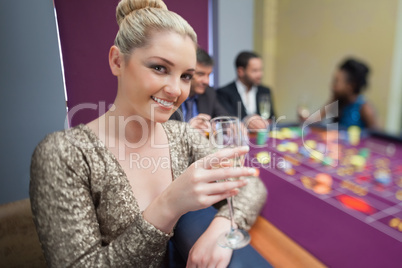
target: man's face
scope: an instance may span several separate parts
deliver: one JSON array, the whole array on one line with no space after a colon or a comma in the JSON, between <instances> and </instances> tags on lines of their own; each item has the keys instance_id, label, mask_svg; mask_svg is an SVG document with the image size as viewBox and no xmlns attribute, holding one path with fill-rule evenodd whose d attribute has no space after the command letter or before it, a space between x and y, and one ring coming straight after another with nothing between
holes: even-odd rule
<instances>
[{"instance_id":1,"label":"man's face","mask_svg":"<svg viewBox=\"0 0 402 268\"><path fill-rule=\"evenodd\" d=\"M196 70L191 82L190 96L192 96L196 94L200 95L204 93L206 89L209 85L209 76L212 72L213 68L213 66L209 66L198 63L196 65Z\"/></svg>"},{"instance_id":2,"label":"man's face","mask_svg":"<svg viewBox=\"0 0 402 268\"><path fill-rule=\"evenodd\" d=\"M262 59L258 58L251 58L248 63L248 64L246 68L241 68L240 66L239 77L243 83L249 86L260 85L262 81L263 71L263 66Z\"/></svg>"}]
</instances>

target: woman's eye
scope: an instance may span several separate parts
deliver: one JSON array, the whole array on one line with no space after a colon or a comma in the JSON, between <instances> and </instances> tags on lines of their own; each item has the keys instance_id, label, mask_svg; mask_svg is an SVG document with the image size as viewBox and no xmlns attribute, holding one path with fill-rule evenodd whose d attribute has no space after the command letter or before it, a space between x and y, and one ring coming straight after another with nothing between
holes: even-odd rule
<instances>
[{"instance_id":1,"label":"woman's eye","mask_svg":"<svg viewBox=\"0 0 402 268\"><path fill-rule=\"evenodd\" d=\"M152 70L153 69L158 72L166 73L166 68L164 66L158 65L154 65L156 66L152 66Z\"/></svg>"},{"instance_id":2,"label":"woman's eye","mask_svg":"<svg viewBox=\"0 0 402 268\"><path fill-rule=\"evenodd\" d=\"M193 75L191 74L183 74L181 78L187 81L190 81L192 79Z\"/></svg>"}]
</instances>

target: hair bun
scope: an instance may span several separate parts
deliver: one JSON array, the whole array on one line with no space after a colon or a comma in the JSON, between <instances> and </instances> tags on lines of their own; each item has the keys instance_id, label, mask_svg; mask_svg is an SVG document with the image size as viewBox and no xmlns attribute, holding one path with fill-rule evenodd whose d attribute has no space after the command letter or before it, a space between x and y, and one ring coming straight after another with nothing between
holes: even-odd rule
<instances>
[{"instance_id":1,"label":"hair bun","mask_svg":"<svg viewBox=\"0 0 402 268\"><path fill-rule=\"evenodd\" d=\"M117 22L119 26L126 16L137 10L143 9L146 8L158 8L167 10L167 7L165 3L161 0L121 0L118 5L116 9L116 16Z\"/></svg>"}]
</instances>

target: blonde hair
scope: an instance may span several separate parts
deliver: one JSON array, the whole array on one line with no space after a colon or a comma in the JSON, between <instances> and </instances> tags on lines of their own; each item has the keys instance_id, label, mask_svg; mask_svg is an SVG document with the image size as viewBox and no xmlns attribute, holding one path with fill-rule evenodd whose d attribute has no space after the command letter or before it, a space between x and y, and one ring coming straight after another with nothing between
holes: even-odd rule
<instances>
[{"instance_id":1,"label":"blonde hair","mask_svg":"<svg viewBox=\"0 0 402 268\"><path fill-rule=\"evenodd\" d=\"M197 36L193 28L189 25L187 21L177 14L168 10L166 4L161 0L121 0L116 9L116 17L119 29L115 39L115 45L119 48L121 53L128 55L132 52L133 49L147 46L151 32L166 31L172 31L184 36L189 36L196 45L197 43Z\"/></svg>"}]
</instances>

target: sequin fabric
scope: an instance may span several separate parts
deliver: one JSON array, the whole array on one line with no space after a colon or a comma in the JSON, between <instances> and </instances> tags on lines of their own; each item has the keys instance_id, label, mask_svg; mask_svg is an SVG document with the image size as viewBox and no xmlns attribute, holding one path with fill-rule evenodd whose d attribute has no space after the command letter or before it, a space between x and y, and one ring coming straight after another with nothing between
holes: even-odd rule
<instances>
[{"instance_id":1,"label":"sequin fabric","mask_svg":"<svg viewBox=\"0 0 402 268\"><path fill-rule=\"evenodd\" d=\"M165 257L167 242L173 234L167 234L157 229L143 218L124 171L114 156L85 124L70 129L50 134L37 146L32 157L31 168L30 194L32 210L37 230L47 262L50 267L161 267ZM208 141L185 123L169 121L163 124L169 140L172 174L175 179L194 161L208 154ZM266 190L259 178L252 178L247 186L243 188L235 199L235 221L241 228L250 229L266 199ZM220 202L217 216L229 217L226 202Z\"/></svg>"}]
</instances>

